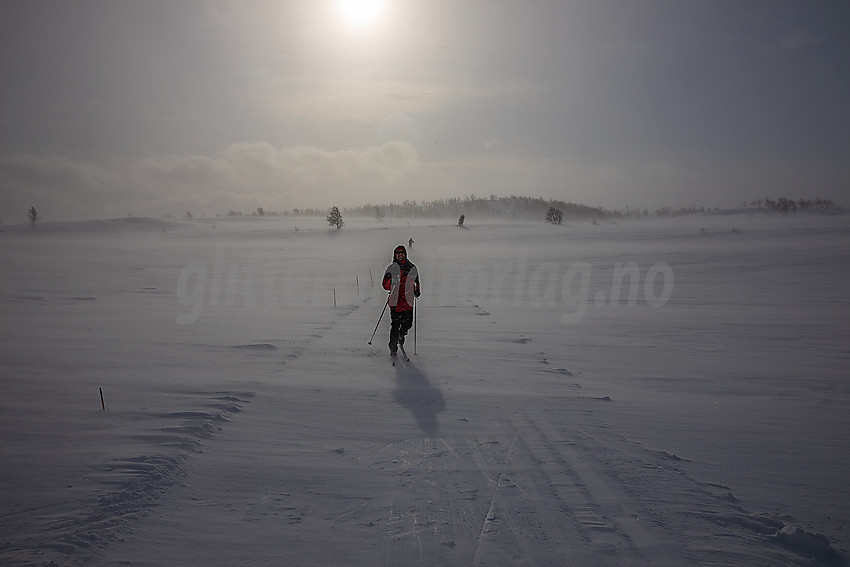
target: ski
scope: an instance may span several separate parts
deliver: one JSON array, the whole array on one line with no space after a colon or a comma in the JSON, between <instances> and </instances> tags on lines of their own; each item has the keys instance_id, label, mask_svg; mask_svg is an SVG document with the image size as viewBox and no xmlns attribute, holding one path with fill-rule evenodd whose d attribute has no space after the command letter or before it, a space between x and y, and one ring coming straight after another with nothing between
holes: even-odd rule
<instances>
[{"instance_id":1,"label":"ski","mask_svg":"<svg viewBox=\"0 0 850 567\"><path fill-rule=\"evenodd\" d=\"M399 349L401 353L402 358L406 362L410 362L410 359L405 350L403 345L399 345ZM392 353L391 351L390 358L392 362L392 366L396 366L396 363L399 359L398 352Z\"/></svg>"}]
</instances>

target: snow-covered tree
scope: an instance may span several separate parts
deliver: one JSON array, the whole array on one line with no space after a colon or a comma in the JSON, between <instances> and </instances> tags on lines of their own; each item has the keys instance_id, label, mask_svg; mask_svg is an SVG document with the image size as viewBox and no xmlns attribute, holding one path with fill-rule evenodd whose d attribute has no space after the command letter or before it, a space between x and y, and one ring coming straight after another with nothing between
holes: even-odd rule
<instances>
[{"instance_id":1,"label":"snow-covered tree","mask_svg":"<svg viewBox=\"0 0 850 567\"><path fill-rule=\"evenodd\" d=\"M337 230L341 229L344 224L340 211L338 207L335 206L331 208L329 215L326 218L330 226L336 226Z\"/></svg>"}]
</instances>

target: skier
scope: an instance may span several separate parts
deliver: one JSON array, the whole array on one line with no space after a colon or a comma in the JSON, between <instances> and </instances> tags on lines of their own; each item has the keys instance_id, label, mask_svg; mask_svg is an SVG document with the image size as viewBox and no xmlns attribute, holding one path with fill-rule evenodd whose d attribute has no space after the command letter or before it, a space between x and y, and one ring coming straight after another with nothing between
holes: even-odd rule
<instances>
[{"instance_id":1,"label":"skier","mask_svg":"<svg viewBox=\"0 0 850 567\"><path fill-rule=\"evenodd\" d=\"M388 266L383 278L382 284L385 290L389 291L388 303L391 314L391 324L389 340L389 347L391 356L396 357L399 344L403 348L405 336L413 324L413 308L414 298L418 298L421 292L418 271L415 265L407 259L407 249L402 245L398 245L394 251L393 263Z\"/></svg>"}]
</instances>

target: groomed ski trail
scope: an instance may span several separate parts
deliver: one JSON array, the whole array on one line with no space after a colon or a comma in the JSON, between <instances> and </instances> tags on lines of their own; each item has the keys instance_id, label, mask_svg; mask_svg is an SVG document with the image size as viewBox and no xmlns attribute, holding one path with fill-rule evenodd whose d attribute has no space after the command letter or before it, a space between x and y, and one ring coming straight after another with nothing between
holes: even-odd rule
<instances>
[{"instance_id":1,"label":"groomed ski trail","mask_svg":"<svg viewBox=\"0 0 850 567\"><path fill-rule=\"evenodd\" d=\"M788 554L759 535L760 518L749 515L725 492L691 478L667 455L610 435L594 418L594 408L606 401L578 397L543 400L538 396L454 388L452 359L419 353L417 365L398 365L393 373L379 362L386 351L350 341L370 325L367 310L353 309L285 365L272 350L260 363L276 374L274 387L266 388L187 464L185 478L137 523L133 535L108 550L98 565L232 565L461 566L478 565L712 565L716 539L745 566L788 560ZM343 413L347 426L341 431L323 416ZM737 517L742 521L730 527L724 520Z\"/></svg>"}]
</instances>

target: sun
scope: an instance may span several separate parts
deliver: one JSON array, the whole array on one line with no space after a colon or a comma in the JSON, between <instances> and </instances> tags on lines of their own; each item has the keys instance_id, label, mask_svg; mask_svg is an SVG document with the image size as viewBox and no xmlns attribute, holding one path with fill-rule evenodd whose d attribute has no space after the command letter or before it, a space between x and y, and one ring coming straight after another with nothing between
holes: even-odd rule
<instances>
[{"instance_id":1,"label":"sun","mask_svg":"<svg viewBox=\"0 0 850 567\"><path fill-rule=\"evenodd\" d=\"M372 27L380 21L383 15L385 9L384 0L336 0L337 8L341 16L350 27L358 29Z\"/></svg>"}]
</instances>

